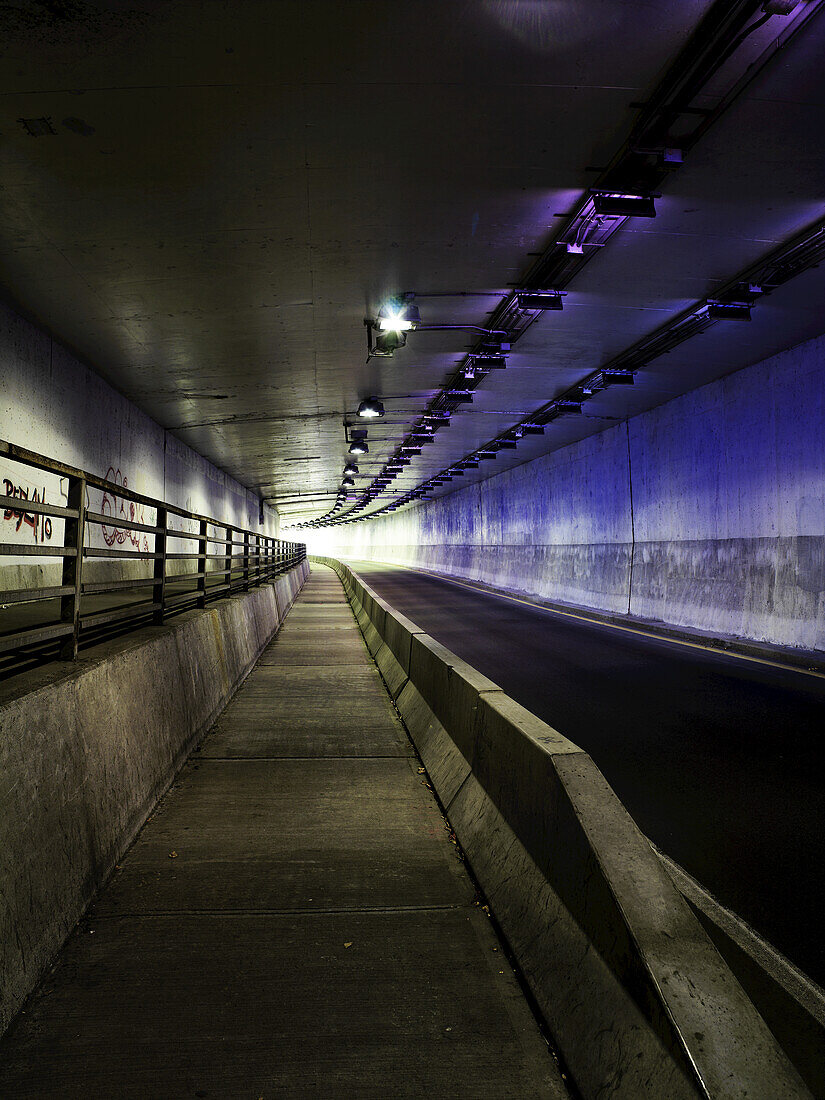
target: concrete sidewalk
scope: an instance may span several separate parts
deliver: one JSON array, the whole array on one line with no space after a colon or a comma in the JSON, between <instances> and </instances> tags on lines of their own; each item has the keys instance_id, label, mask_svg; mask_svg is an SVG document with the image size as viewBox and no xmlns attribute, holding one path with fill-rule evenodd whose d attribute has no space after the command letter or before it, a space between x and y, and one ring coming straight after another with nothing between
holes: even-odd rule
<instances>
[{"instance_id":1,"label":"concrete sidewalk","mask_svg":"<svg viewBox=\"0 0 825 1100\"><path fill-rule=\"evenodd\" d=\"M199 751L188 761L98 901L64 948L57 966L0 1045L0 1096L11 1098L346 1097L565 1097L567 1092L468 878L334 573L317 564L283 627Z\"/></svg>"}]
</instances>

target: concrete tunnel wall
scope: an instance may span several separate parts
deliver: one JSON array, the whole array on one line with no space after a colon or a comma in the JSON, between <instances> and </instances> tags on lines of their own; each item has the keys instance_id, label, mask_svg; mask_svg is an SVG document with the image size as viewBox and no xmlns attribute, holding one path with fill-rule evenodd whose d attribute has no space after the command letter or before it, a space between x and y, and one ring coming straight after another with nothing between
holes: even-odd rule
<instances>
[{"instance_id":1,"label":"concrete tunnel wall","mask_svg":"<svg viewBox=\"0 0 825 1100\"><path fill-rule=\"evenodd\" d=\"M819 337L694 391L599 434L428 503L414 506L378 520L306 533L310 552L416 566L543 598L776 644L825 649L825 337Z\"/></svg>"},{"instance_id":2,"label":"concrete tunnel wall","mask_svg":"<svg viewBox=\"0 0 825 1100\"><path fill-rule=\"evenodd\" d=\"M5 305L0 304L0 438L123 485L140 493L260 534L278 536L278 512L265 505L263 525L259 523L259 498L152 420L53 338ZM3 495L26 496L65 506L67 481L11 461L0 454L0 491ZM6 510L0 512L0 541L62 545L63 521ZM58 583L59 564L46 558L0 558L0 589ZM130 538L121 543L109 528L105 538L99 527L87 525L87 545L150 549L150 540L142 539L138 547ZM87 569L94 573L106 570L112 576L143 575L152 564L96 562L92 558ZM103 503L101 494L90 489L86 503L94 510L119 514L120 500ZM170 540L170 552L193 549L181 540ZM146 509L134 519L154 523L154 509ZM181 563L170 562L170 572L192 567Z\"/></svg>"}]
</instances>

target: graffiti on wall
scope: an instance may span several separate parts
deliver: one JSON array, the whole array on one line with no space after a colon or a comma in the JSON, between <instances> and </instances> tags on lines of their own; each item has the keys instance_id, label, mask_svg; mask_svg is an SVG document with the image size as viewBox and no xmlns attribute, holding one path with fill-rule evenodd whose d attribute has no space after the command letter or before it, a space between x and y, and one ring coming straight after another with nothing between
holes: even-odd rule
<instances>
[{"instance_id":1,"label":"graffiti on wall","mask_svg":"<svg viewBox=\"0 0 825 1100\"><path fill-rule=\"evenodd\" d=\"M52 541L54 533L54 523L52 518L26 509L24 502L47 503L47 494L45 486L36 486L23 482L18 482L13 475L3 477L0 481L3 496L19 499L22 504L18 507L10 504L2 510L3 529L8 530L11 536L28 535L36 544ZM146 534L117 526L118 519L141 523L146 523L144 506L123 499L112 493L103 492L100 512L111 519L111 524L87 525L87 542L95 543L94 533L98 530L107 547L123 546L149 552L149 542ZM117 467L109 466L105 478L128 489L128 481ZM60 506L66 506L68 481L61 478L58 494ZM86 499L87 510L91 505L90 494L87 488Z\"/></svg>"},{"instance_id":2,"label":"graffiti on wall","mask_svg":"<svg viewBox=\"0 0 825 1100\"><path fill-rule=\"evenodd\" d=\"M53 531L52 518L29 511L8 506L3 513L3 521L14 523L14 532L20 532L23 527L24 533L30 532L35 543L43 542L51 540ZM37 503L46 503L46 493L45 486L41 489L35 488L30 489L22 485L16 484L8 478L3 478L3 495Z\"/></svg>"},{"instance_id":3,"label":"graffiti on wall","mask_svg":"<svg viewBox=\"0 0 825 1100\"><path fill-rule=\"evenodd\" d=\"M111 517L114 523L119 519L140 523L146 523L144 506L104 492L101 505L101 513ZM136 549L150 551L147 534L113 526L102 525L101 529L104 540L109 547L116 545L121 546L128 541ZM119 469L109 466L105 479L128 489L128 481Z\"/></svg>"}]
</instances>

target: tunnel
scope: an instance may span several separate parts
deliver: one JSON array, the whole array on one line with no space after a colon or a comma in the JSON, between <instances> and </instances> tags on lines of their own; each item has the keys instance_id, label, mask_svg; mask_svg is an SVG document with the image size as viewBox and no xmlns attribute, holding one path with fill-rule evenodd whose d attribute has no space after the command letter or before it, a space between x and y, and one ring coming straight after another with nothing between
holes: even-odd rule
<instances>
[{"instance_id":1,"label":"tunnel","mask_svg":"<svg viewBox=\"0 0 825 1100\"><path fill-rule=\"evenodd\" d=\"M825 89L823 0L356 0L17 0L0 6L0 1020L0 1096L5 1100L317 1099L322 1100L790 1100L825 1096L825 789Z\"/></svg>"}]
</instances>

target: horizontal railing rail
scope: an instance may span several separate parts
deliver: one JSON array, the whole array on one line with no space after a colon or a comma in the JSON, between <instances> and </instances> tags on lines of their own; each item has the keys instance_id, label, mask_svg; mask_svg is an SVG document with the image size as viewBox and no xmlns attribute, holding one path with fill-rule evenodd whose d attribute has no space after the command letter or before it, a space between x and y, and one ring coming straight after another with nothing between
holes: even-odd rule
<instances>
[{"instance_id":1,"label":"horizontal railing rail","mask_svg":"<svg viewBox=\"0 0 825 1100\"><path fill-rule=\"evenodd\" d=\"M60 570L58 583L0 585L0 652L9 671L9 658L55 656L73 661L81 644L98 639L103 629L116 627L120 631L163 622L170 616L269 582L299 564L306 556L305 544L286 541L188 510L0 439L0 457L66 480L66 506L14 495L0 495L0 508L7 518L24 516L53 518L64 523L62 544L0 542L0 567L4 557L40 559L29 568L36 568L49 557ZM145 563L146 575L127 577L89 577L91 563L122 562L128 569ZM89 490L105 495L99 511L89 506ZM139 509L152 509L155 518L147 521ZM112 511L104 511L107 500Z\"/></svg>"}]
</instances>

